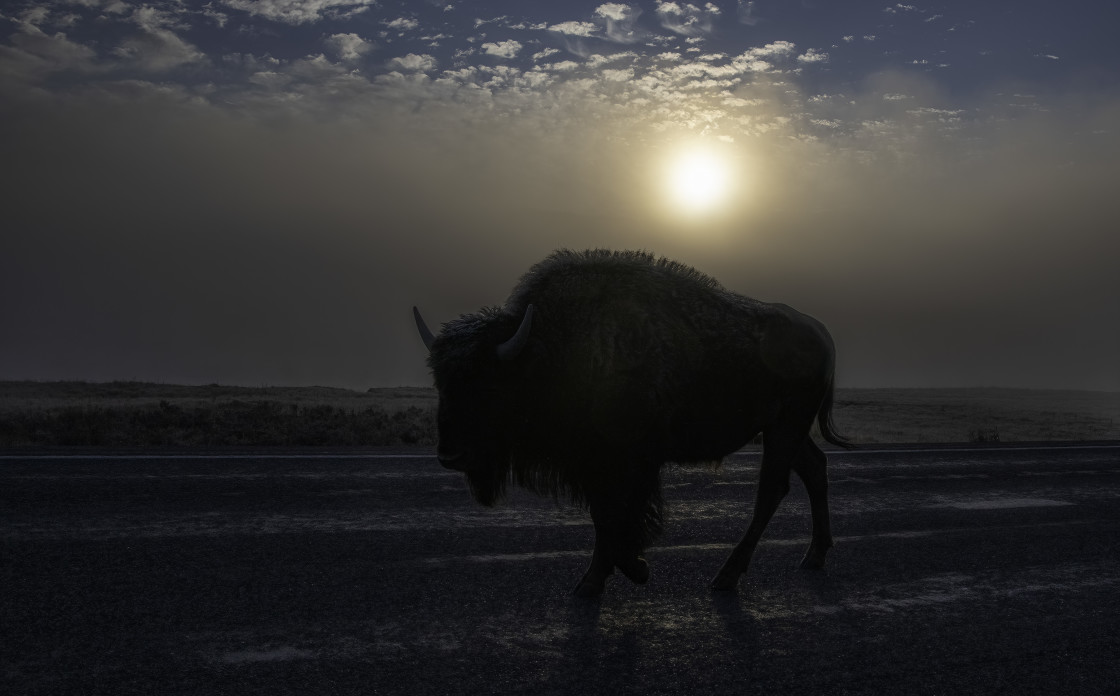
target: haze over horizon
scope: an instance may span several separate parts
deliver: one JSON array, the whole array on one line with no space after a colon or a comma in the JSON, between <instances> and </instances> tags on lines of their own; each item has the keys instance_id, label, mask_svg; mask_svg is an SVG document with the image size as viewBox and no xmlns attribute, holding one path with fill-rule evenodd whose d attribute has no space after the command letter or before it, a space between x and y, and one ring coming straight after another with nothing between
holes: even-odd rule
<instances>
[{"instance_id":1,"label":"haze over horizon","mask_svg":"<svg viewBox=\"0 0 1120 696\"><path fill-rule=\"evenodd\" d=\"M0 229L0 379L140 380L166 383L364 387L431 384L410 309L418 304L431 326L503 301L522 273L555 248L640 248L692 265L738 293L793 306L826 322L837 343L839 387L985 386L1120 391L1120 241L1120 54L1113 46L1120 7L1103 1L1039 2L512 2L353 0L170 1L18 0L0 8Z\"/></svg>"}]
</instances>

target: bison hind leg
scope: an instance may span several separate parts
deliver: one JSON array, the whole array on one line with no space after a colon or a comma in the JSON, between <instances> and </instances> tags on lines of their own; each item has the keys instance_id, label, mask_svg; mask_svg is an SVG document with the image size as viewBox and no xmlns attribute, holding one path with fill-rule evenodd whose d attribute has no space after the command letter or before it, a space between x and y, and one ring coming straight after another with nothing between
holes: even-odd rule
<instances>
[{"instance_id":1,"label":"bison hind leg","mask_svg":"<svg viewBox=\"0 0 1120 696\"><path fill-rule=\"evenodd\" d=\"M813 530L811 543L800 566L804 570L818 570L824 567L826 554L833 545L833 538L831 533L826 468L826 456L811 439L807 439L798 455L793 461L792 467L805 484L810 500Z\"/></svg>"}]
</instances>

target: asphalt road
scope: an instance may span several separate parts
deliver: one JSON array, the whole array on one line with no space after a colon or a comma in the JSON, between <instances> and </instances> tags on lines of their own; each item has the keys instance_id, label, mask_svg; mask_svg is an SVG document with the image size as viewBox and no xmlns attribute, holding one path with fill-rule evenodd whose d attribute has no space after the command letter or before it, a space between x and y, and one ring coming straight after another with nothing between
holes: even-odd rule
<instances>
[{"instance_id":1,"label":"asphalt road","mask_svg":"<svg viewBox=\"0 0 1120 696\"><path fill-rule=\"evenodd\" d=\"M472 504L461 481L422 450L372 453L285 451L198 457L154 453L58 458L0 457L0 694L564 694L607 693L910 694L1117 694L1120 684L1120 445L1071 447L877 450L829 454L835 548L823 573L796 570L810 533L807 501L798 483L778 512L738 593L711 593L706 584L747 524L758 455L734 455L719 472L678 468L666 474L667 534L647 553L653 575L641 588L617 576L599 601L568 596L588 559L593 534L585 513L519 492L498 510Z\"/></svg>"}]
</instances>

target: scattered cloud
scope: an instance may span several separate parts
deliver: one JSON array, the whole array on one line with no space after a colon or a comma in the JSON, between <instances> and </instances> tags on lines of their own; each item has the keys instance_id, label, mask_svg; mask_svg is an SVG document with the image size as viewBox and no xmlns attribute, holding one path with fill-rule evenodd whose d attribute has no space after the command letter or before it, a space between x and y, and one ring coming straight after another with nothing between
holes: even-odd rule
<instances>
[{"instance_id":1,"label":"scattered cloud","mask_svg":"<svg viewBox=\"0 0 1120 696\"><path fill-rule=\"evenodd\" d=\"M759 20L755 15L755 2L752 0L738 0L737 15L739 22L748 26L754 26L758 24Z\"/></svg>"},{"instance_id":2,"label":"scattered cloud","mask_svg":"<svg viewBox=\"0 0 1120 696\"><path fill-rule=\"evenodd\" d=\"M1038 364L1059 365L1082 384L1115 387L1116 328L1093 320L1115 305L1113 260L1103 254L1116 215L1116 100L1059 78L1115 60L1086 54L1055 32L1024 53L1008 43L1008 27L961 23L960 8L940 7L945 18L906 1L847 8L862 21L804 29L812 14L751 0L717 5L700 0L595 2L568 16L508 2L510 15L475 21L466 4L250 0L16 0L0 9L0 87L7 231L18 236L0 257L0 285L31 302L0 308L11 336L51 335L50 343L0 341L4 364L39 378L57 375L29 368L55 360L77 375L100 376L51 352L78 345L75 355L124 355L106 377L118 377L147 360L172 379L182 377L135 344L183 345L182 360L199 380L283 381L285 366L257 372L218 369L223 360L307 364L307 384L343 358L315 353L307 342L355 346L343 383L420 383L426 375L402 306L430 296L436 317L500 300L515 274L554 245L646 246L697 265L737 288L819 309L844 345L846 374L891 381L881 365L929 357L908 373L922 379L945 362L944 336L962 336L958 351L972 359L986 340L992 357L966 379L1001 381L1008 355L1021 356L1023 379L1035 379ZM671 143L698 139L729 149L757 174L724 222L698 225L705 242L658 217L647 179ZM455 295L409 279L429 261ZM244 293L245 268L259 269L259 303ZM67 289L73 312L53 306L64 293L37 293L42 286ZM48 205L59 189L74 197L72 206ZM170 315L165 307L188 307L202 319ZM227 346L241 334L249 337L241 353ZM399 342L399 357L375 351ZM943 30L970 26L945 43ZM158 259L191 257L172 269ZM354 315L377 314L354 330ZM74 326L94 331L79 343Z\"/></svg>"},{"instance_id":3,"label":"scattered cloud","mask_svg":"<svg viewBox=\"0 0 1120 696\"><path fill-rule=\"evenodd\" d=\"M34 24L28 22L20 25L17 32L9 37L10 46L0 46L0 62L7 64L0 73L0 77L29 82L40 80L53 73L70 70L79 72L96 71L96 54L93 49L73 41L63 31L48 35Z\"/></svg>"},{"instance_id":4,"label":"scattered cloud","mask_svg":"<svg viewBox=\"0 0 1120 696\"><path fill-rule=\"evenodd\" d=\"M604 38L614 42L627 44L637 42L644 37L645 33L638 28L637 23L641 11L629 5L620 3L608 3L598 7L593 15L605 23L603 34Z\"/></svg>"},{"instance_id":5,"label":"scattered cloud","mask_svg":"<svg viewBox=\"0 0 1120 696\"><path fill-rule=\"evenodd\" d=\"M250 15L288 24L295 25L317 22L329 16L338 16L337 13L344 13L352 15L355 11L363 11L376 4L376 0L221 0L222 4L228 7L246 12Z\"/></svg>"},{"instance_id":6,"label":"scattered cloud","mask_svg":"<svg viewBox=\"0 0 1120 696\"><path fill-rule=\"evenodd\" d=\"M638 58L638 54L631 51L627 51L604 56L600 54L596 54L589 56L586 62L588 67L595 69L604 65L617 62L624 60L633 60Z\"/></svg>"},{"instance_id":7,"label":"scattered cloud","mask_svg":"<svg viewBox=\"0 0 1120 696\"><path fill-rule=\"evenodd\" d=\"M419 28L419 23L416 19L407 17L400 17L392 20L383 22L389 29L399 32L402 34Z\"/></svg>"},{"instance_id":8,"label":"scattered cloud","mask_svg":"<svg viewBox=\"0 0 1120 696\"><path fill-rule=\"evenodd\" d=\"M663 28L678 34L689 37L697 37L709 34L712 30L715 19L722 14L720 9L710 2L705 4L702 8L690 3L680 3L669 1L662 1L657 4L656 12Z\"/></svg>"},{"instance_id":9,"label":"scattered cloud","mask_svg":"<svg viewBox=\"0 0 1120 696\"><path fill-rule=\"evenodd\" d=\"M325 42L330 50L343 61L354 61L375 48L373 43L367 41L353 32L343 34L334 34L328 37Z\"/></svg>"},{"instance_id":10,"label":"scattered cloud","mask_svg":"<svg viewBox=\"0 0 1120 696\"><path fill-rule=\"evenodd\" d=\"M515 58L524 46L519 42L514 40L508 40L495 43L484 43L481 47L486 55L490 55L508 59Z\"/></svg>"},{"instance_id":11,"label":"scattered cloud","mask_svg":"<svg viewBox=\"0 0 1120 696\"><path fill-rule=\"evenodd\" d=\"M224 28L229 20L229 16L227 13L221 12L213 8L212 4L209 4L202 9L202 14L210 19L220 28Z\"/></svg>"},{"instance_id":12,"label":"scattered cloud","mask_svg":"<svg viewBox=\"0 0 1120 696\"><path fill-rule=\"evenodd\" d=\"M634 77L634 71L631 67L624 69L604 69L601 74L602 74L603 78L609 82L622 82L630 80Z\"/></svg>"},{"instance_id":13,"label":"scattered cloud","mask_svg":"<svg viewBox=\"0 0 1120 696\"><path fill-rule=\"evenodd\" d=\"M796 45L788 41L781 40L759 47L751 48L732 60L732 65L740 72L769 72L775 68L775 63L786 60L796 53Z\"/></svg>"},{"instance_id":14,"label":"scattered cloud","mask_svg":"<svg viewBox=\"0 0 1120 696\"><path fill-rule=\"evenodd\" d=\"M393 58L390 62L390 66L412 72L428 72L434 70L437 66L437 61L433 56L426 54L407 54L406 56Z\"/></svg>"},{"instance_id":15,"label":"scattered cloud","mask_svg":"<svg viewBox=\"0 0 1120 696\"><path fill-rule=\"evenodd\" d=\"M487 24L499 24L505 22L509 19L509 15L504 15L488 19L475 18L474 22L474 28L477 29Z\"/></svg>"},{"instance_id":16,"label":"scattered cloud","mask_svg":"<svg viewBox=\"0 0 1120 696\"><path fill-rule=\"evenodd\" d=\"M121 41L112 51L113 56L129 62L135 67L146 72L162 72L185 64L206 62L207 58L202 51L176 34L172 29L183 27L173 14L148 6L143 6L134 10L131 16L131 21L140 28L140 32Z\"/></svg>"},{"instance_id":17,"label":"scattered cloud","mask_svg":"<svg viewBox=\"0 0 1120 696\"><path fill-rule=\"evenodd\" d=\"M596 25L590 22L578 21L568 21L548 26L548 30L562 34L580 37L590 37L594 35L598 28Z\"/></svg>"},{"instance_id":18,"label":"scattered cloud","mask_svg":"<svg viewBox=\"0 0 1120 696\"><path fill-rule=\"evenodd\" d=\"M817 49L811 48L803 54L797 57L797 61L801 63L812 64L829 62L829 53L818 51Z\"/></svg>"},{"instance_id":19,"label":"scattered cloud","mask_svg":"<svg viewBox=\"0 0 1120 696\"><path fill-rule=\"evenodd\" d=\"M556 72L570 72L576 70L580 67L580 64L574 61L569 60L567 61L562 61L541 66L545 70Z\"/></svg>"}]
</instances>

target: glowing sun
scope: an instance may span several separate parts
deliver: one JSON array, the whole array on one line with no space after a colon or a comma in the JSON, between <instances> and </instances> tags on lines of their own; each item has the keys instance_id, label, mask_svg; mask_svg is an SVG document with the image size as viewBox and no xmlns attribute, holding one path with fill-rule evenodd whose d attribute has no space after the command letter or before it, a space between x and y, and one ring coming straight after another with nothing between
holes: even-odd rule
<instances>
[{"instance_id":1,"label":"glowing sun","mask_svg":"<svg viewBox=\"0 0 1120 696\"><path fill-rule=\"evenodd\" d=\"M670 200L679 211L691 214L709 213L719 209L727 203L731 193L734 176L730 161L725 155L711 148L700 146L692 146L676 152L669 160L666 167L665 188Z\"/></svg>"}]
</instances>

